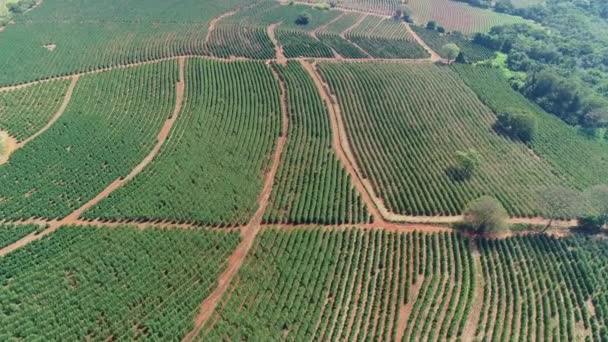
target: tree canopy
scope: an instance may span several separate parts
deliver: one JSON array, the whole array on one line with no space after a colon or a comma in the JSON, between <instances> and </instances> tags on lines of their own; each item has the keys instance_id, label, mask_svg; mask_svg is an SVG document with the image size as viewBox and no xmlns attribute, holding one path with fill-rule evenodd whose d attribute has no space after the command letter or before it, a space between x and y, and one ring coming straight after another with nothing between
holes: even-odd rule
<instances>
[{"instance_id":1,"label":"tree canopy","mask_svg":"<svg viewBox=\"0 0 608 342\"><path fill-rule=\"evenodd\" d=\"M506 211L500 202L494 198L489 196L483 196L469 203L469 204L465 210L464 215L465 223L472 229L480 233L487 234L494 234L501 233L507 230L508 228L506 221L507 216Z\"/></svg>"}]
</instances>

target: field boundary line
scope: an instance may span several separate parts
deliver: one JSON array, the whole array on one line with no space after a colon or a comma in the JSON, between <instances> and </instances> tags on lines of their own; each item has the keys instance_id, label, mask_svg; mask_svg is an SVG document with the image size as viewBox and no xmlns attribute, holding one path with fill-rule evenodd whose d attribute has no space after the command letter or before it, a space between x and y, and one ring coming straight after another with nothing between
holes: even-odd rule
<instances>
[{"instance_id":1,"label":"field boundary line","mask_svg":"<svg viewBox=\"0 0 608 342\"><path fill-rule=\"evenodd\" d=\"M283 22L280 22L269 25L267 28L267 34L269 38L274 46L275 52L275 56L276 62L284 66L288 65L287 64L287 59L284 54L283 49L283 47L278 41L275 34L276 32L276 28Z\"/></svg>"},{"instance_id":2,"label":"field boundary line","mask_svg":"<svg viewBox=\"0 0 608 342\"><path fill-rule=\"evenodd\" d=\"M447 60L443 58L428 45L411 27L409 23L405 22L402 22L402 25L404 25L408 32L412 37L426 52L430 54L429 60L433 62L441 62L447 64L449 64Z\"/></svg>"},{"instance_id":3,"label":"field boundary line","mask_svg":"<svg viewBox=\"0 0 608 342\"><path fill-rule=\"evenodd\" d=\"M47 130L62 116L65 111L71 100L72 95L76 85L81 75L75 75L71 76L71 82L67 90L61 105L52 118L48 121L46 125L26 139L16 144L15 150L22 148L25 145L36 138Z\"/></svg>"},{"instance_id":4,"label":"field boundary line","mask_svg":"<svg viewBox=\"0 0 608 342\"><path fill-rule=\"evenodd\" d=\"M0 257L4 256L9 253L33 241L38 240L47 235L53 232L63 225L69 225L77 223L80 215L132 179L144 169L153 159L158 153L166 140L171 129L181 109L184 97L185 81L184 77L185 59L182 57L178 59L180 80L176 84L176 101L174 111L170 117L166 120L157 137L157 143L154 147L142 161L132 169L130 173L124 178L119 178L109 185L97 195L86 203L63 218L57 221L49 221L47 228L38 234L34 232L19 240L1 249L0 250Z\"/></svg>"},{"instance_id":5,"label":"field boundary line","mask_svg":"<svg viewBox=\"0 0 608 342\"><path fill-rule=\"evenodd\" d=\"M182 342L188 342L196 338L206 322L214 313L228 287L244 262L259 230L270 196L274 183L275 176L281 160L281 154L287 139L288 130L289 124L288 123L287 100L286 87L274 69L270 67L274 77L277 81L280 87L282 129L275 150L271 166L265 177L264 187L259 195L258 202L258 208L252 218L246 226L241 229L241 240L239 244L228 259L227 267L218 278L216 287L203 301L200 305L200 311L194 320L194 328L183 337Z\"/></svg>"},{"instance_id":6,"label":"field boundary line","mask_svg":"<svg viewBox=\"0 0 608 342\"><path fill-rule=\"evenodd\" d=\"M366 56L373 59L373 58L367 51L362 48L356 43L347 37L347 33L348 34L355 29L367 18L367 14L363 14L357 19L358 20L338 35L342 38L347 41L351 44Z\"/></svg>"}]
</instances>

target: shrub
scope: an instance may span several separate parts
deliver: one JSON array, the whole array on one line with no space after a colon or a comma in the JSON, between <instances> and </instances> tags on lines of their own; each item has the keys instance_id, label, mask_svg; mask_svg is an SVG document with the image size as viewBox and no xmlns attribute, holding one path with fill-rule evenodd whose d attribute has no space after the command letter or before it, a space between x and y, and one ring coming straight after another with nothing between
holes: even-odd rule
<instances>
[{"instance_id":1,"label":"shrub","mask_svg":"<svg viewBox=\"0 0 608 342\"><path fill-rule=\"evenodd\" d=\"M507 229L506 218L507 215L505 210L501 203L494 198L489 196L482 196L469 204L464 213L464 219L469 227L481 233L492 233L494 234L503 232Z\"/></svg>"},{"instance_id":2,"label":"shrub","mask_svg":"<svg viewBox=\"0 0 608 342\"><path fill-rule=\"evenodd\" d=\"M437 23L434 21L432 20L427 23L426 28L430 30L435 30L437 26Z\"/></svg>"},{"instance_id":3,"label":"shrub","mask_svg":"<svg viewBox=\"0 0 608 342\"><path fill-rule=\"evenodd\" d=\"M310 23L311 17L309 13L307 12L301 12L303 13L299 14L295 21L296 24L299 25L306 25Z\"/></svg>"},{"instance_id":4,"label":"shrub","mask_svg":"<svg viewBox=\"0 0 608 342\"><path fill-rule=\"evenodd\" d=\"M499 113L497 116L497 120L495 124L495 129L509 136L514 139L520 140L524 142L530 142L533 138L535 134L537 126L536 118L528 114L516 113Z\"/></svg>"}]
</instances>

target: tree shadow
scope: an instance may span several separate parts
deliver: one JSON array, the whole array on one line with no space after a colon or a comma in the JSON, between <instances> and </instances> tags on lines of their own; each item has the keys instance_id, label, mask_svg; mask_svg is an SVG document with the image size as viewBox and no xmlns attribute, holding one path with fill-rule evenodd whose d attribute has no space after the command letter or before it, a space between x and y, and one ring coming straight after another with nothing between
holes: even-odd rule
<instances>
[{"instance_id":1,"label":"tree shadow","mask_svg":"<svg viewBox=\"0 0 608 342\"><path fill-rule=\"evenodd\" d=\"M449 166L445 171L446 176L450 178L452 181L457 182L464 182L470 179L472 175L461 168L456 166Z\"/></svg>"}]
</instances>

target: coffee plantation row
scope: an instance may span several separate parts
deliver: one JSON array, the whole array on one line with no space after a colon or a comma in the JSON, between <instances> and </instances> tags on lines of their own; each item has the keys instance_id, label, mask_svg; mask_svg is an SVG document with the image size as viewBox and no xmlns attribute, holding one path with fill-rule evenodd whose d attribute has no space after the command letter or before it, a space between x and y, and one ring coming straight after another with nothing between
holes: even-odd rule
<instances>
[{"instance_id":1,"label":"coffee plantation row","mask_svg":"<svg viewBox=\"0 0 608 342\"><path fill-rule=\"evenodd\" d=\"M458 66L452 67L464 81L477 95L482 101L496 113L505 112L515 112L528 113L536 118L538 128L530 146L534 153L550 163L555 170L566 177L575 187L583 190L592 186L605 183L608 178L608 145L605 141L590 139L582 134L574 127L568 125L555 116L547 113L510 87L509 83L499 70L489 67Z\"/></svg>"},{"instance_id":2,"label":"coffee plantation row","mask_svg":"<svg viewBox=\"0 0 608 342\"><path fill-rule=\"evenodd\" d=\"M199 340L260 340L286 338L290 340L383 340L387 341L448 340L574 340L601 341L608 338L606 315L608 308L606 292L606 240L583 236L557 238L541 235L529 235L503 239L467 238L457 233L399 233L382 230L342 230L269 228L260 232L240 269L198 336ZM2 339L117 339L181 339L191 328L200 304L216 285L217 277L240 239L235 231L115 228L62 227L50 235L0 259L0 302L2 306L0 335ZM21 234L35 230L36 226L20 226ZM16 231L15 226L1 226L12 233Z\"/></svg>"},{"instance_id":3,"label":"coffee plantation row","mask_svg":"<svg viewBox=\"0 0 608 342\"><path fill-rule=\"evenodd\" d=\"M472 297L472 260L468 247L469 242L458 235L452 234L425 235L388 233L384 231L368 231L348 230L337 232L318 230L277 231L268 229L262 233L238 275L214 314L203 329L200 339L257 340L271 339L281 336L290 340L394 340L405 331L404 340L431 339L456 338L461 332L460 327L465 324ZM408 317L401 317L405 312L411 312Z\"/></svg>"},{"instance_id":4,"label":"coffee plantation row","mask_svg":"<svg viewBox=\"0 0 608 342\"><path fill-rule=\"evenodd\" d=\"M25 339L30 340L132 340L136 339L159 340L173 340L182 336L191 328L198 305L215 287L218 273L223 269L226 259L239 242L239 234L234 232L210 232L202 230L174 230L152 229L141 231L131 228L112 229L88 227L65 227L47 237L0 259L0 308L0 341Z\"/></svg>"},{"instance_id":5,"label":"coffee plantation row","mask_svg":"<svg viewBox=\"0 0 608 342\"><path fill-rule=\"evenodd\" d=\"M351 183L350 177L333 152L329 114L312 80L298 62L289 62L286 67L274 65L286 87L289 122L288 139L275 180L268 208L264 220L269 223L307 223L330 224L359 223L368 222L370 219L361 197Z\"/></svg>"},{"instance_id":6,"label":"coffee plantation row","mask_svg":"<svg viewBox=\"0 0 608 342\"><path fill-rule=\"evenodd\" d=\"M66 14L59 13L60 9L49 8L46 14L39 13L33 20L24 20L10 26L3 32L0 42L0 85L11 85L105 68L184 55L214 56L225 58L232 56L260 59L274 59L275 51L266 30L269 25L280 23L275 34L287 58L306 57L332 58L336 54L349 58L361 58L371 56L381 58L424 58L428 55L409 35L404 25L394 20L369 15L364 22L344 40L335 29L325 31L321 28L343 13L337 10L325 11L315 10L313 20L307 25L298 25L294 23L300 13L310 8L300 5L288 6L266 1L242 7L238 13L220 20L209 36L209 42L205 39L211 17L190 21L181 19L169 20L153 19L142 13L141 22L123 19L116 13L98 14L101 19L80 21L79 15L67 10ZM367 52L363 54L353 43L357 44ZM317 36L314 32L317 28L323 31ZM44 15L51 16L45 20Z\"/></svg>"}]
</instances>

